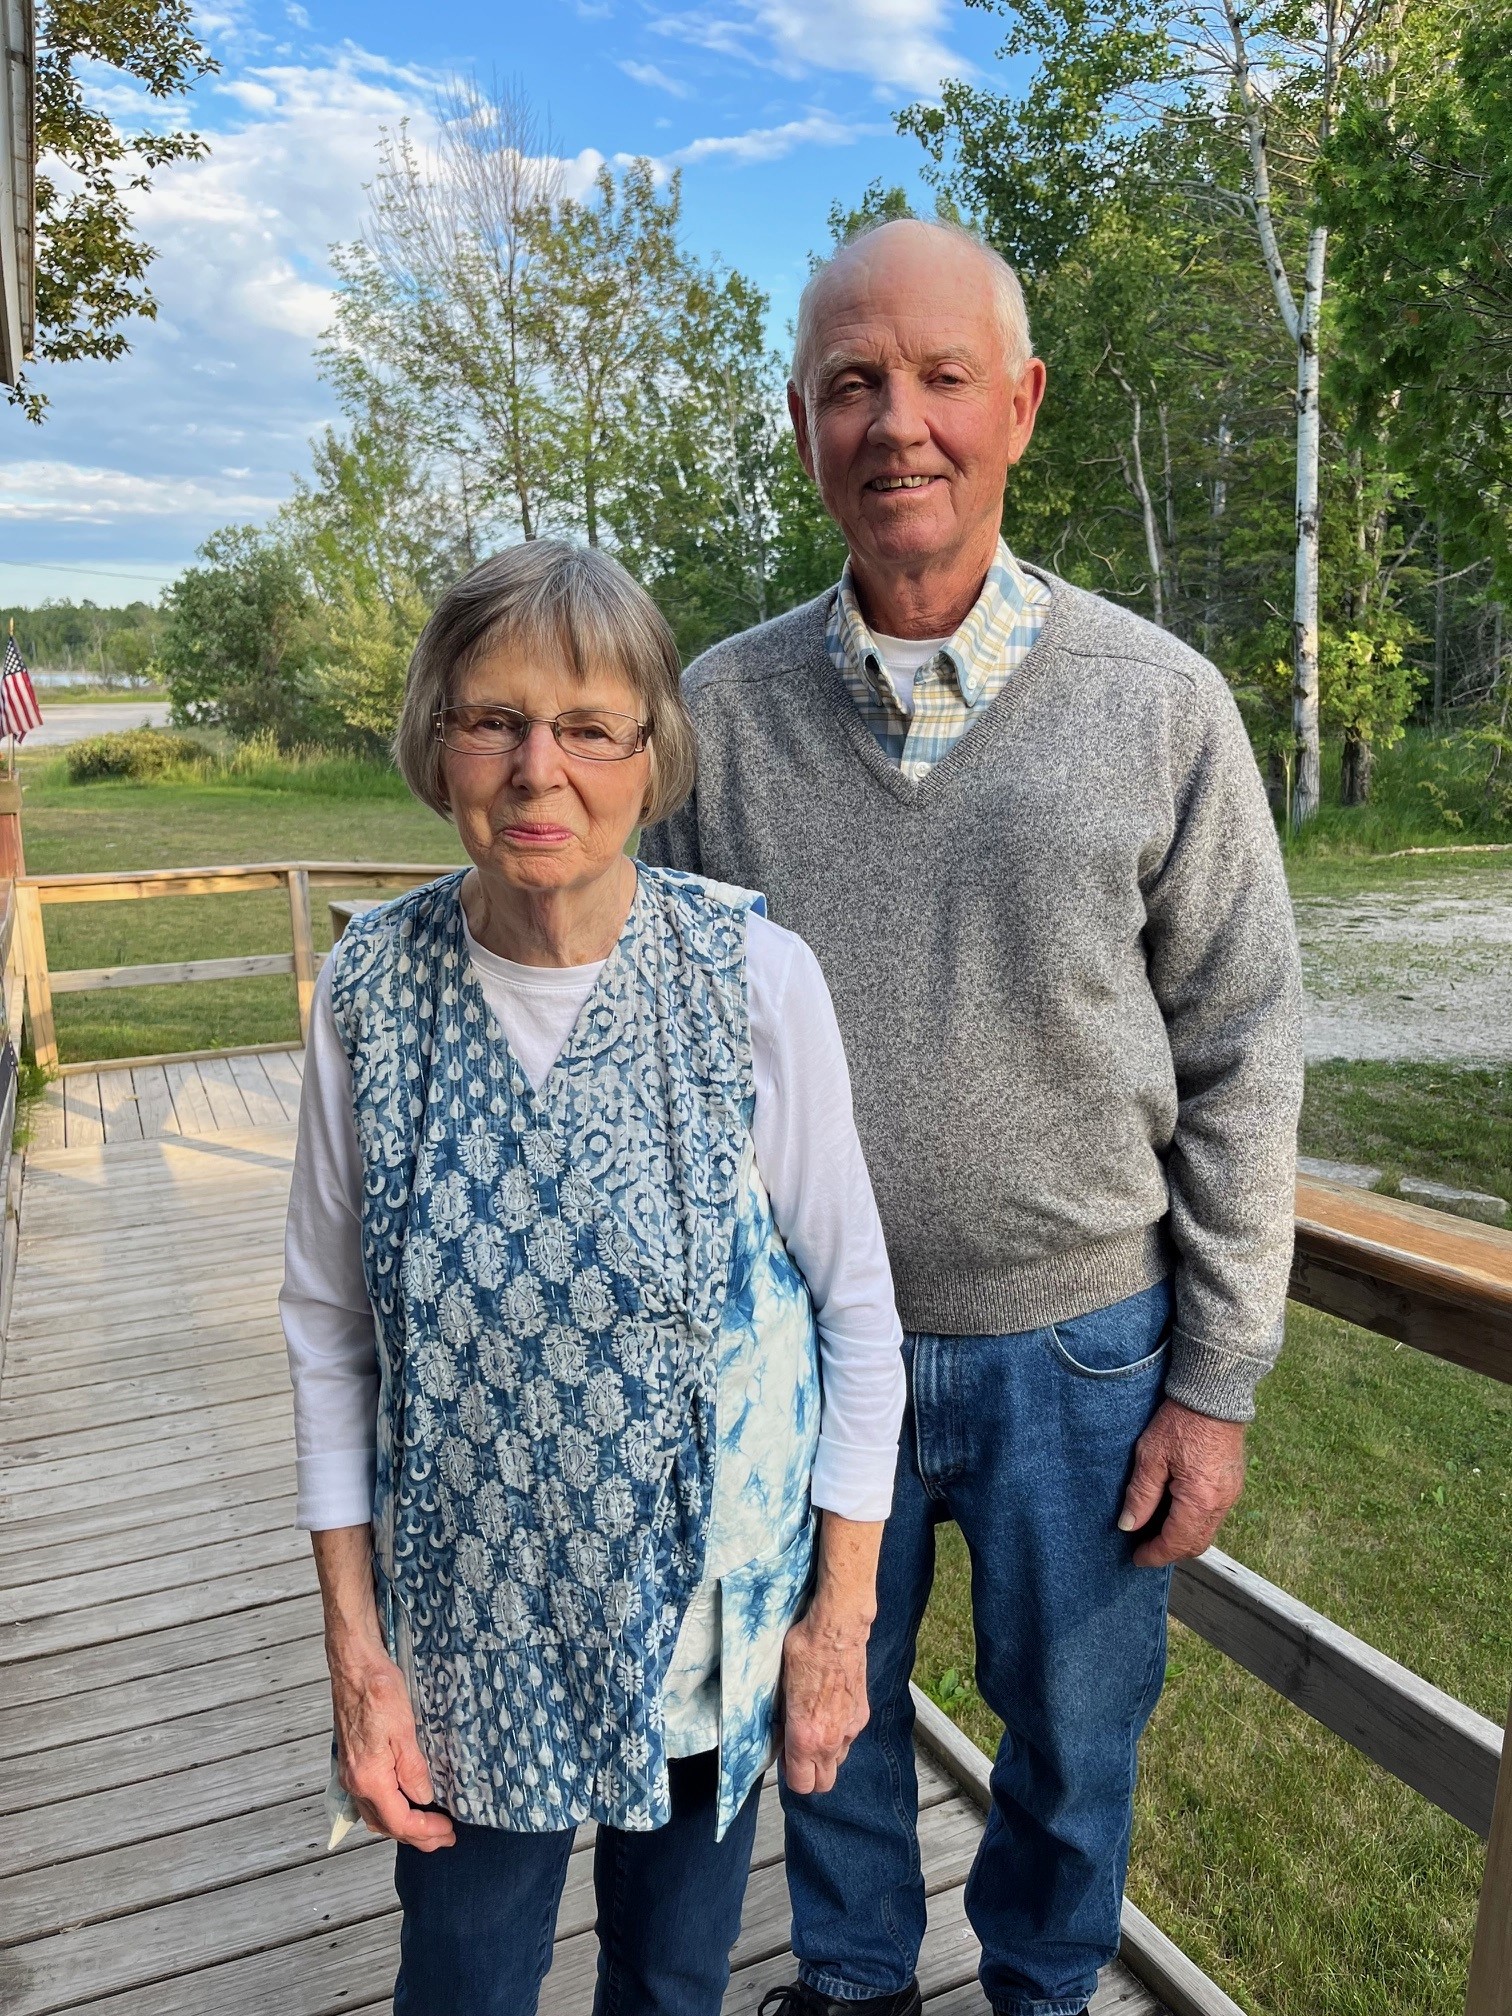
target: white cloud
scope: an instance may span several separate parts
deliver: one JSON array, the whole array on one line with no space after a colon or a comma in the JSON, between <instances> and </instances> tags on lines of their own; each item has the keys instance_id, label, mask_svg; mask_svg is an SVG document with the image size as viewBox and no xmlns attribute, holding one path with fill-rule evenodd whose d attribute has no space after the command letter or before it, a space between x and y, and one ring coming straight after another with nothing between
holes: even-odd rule
<instances>
[{"instance_id":1,"label":"white cloud","mask_svg":"<svg viewBox=\"0 0 1512 2016\"><path fill-rule=\"evenodd\" d=\"M943 78L963 74L972 68L950 49L944 30L950 13L949 0L736 0L730 10L697 9L659 14L650 24L657 33L798 78L817 69L860 74L886 90L933 93Z\"/></svg>"},{"instance_id":2,"label":"white cloud","mask_svg":"<svg viewBox=\"0 0 1512 2016\"><path fill-rule=\"evenodd\" d=\"M0 520L103 525L130 524L143 517L208 517L207 522L219 522L232 517L262 517L283 500L248 488L193 478L170 480L136 475L123 470L84 466L62 461L37 459L7 464L5 493L0 494ZM240 479L252 474L248 469L222 471L225 476Z\"/></svg>"},{"instance_id":3,"label":"white cloud","mask_svg":"<svg viewBox=\"0 0 1512 2016\"><path fill-rule=\"evenodd\" d=\"M778 160L803 145L848 145L865 136L888 131L885 126L843 121L827 113L817 112L772 128L753 129L739 135L702 137L666 155L667 166L695 165L708 160L723 160L744 165Z\"/></svg>"},{"instance_id":4,"label":"white cloud","mask_svg":"<svg viewBox=\"0 0 1512 2016\"><path fill-rule=\"evenodd\" d=\"M617 67L634 81L651 88L662 90L677 98L687 98L690 94L690 87L669 76L656 65L622 58Z\"/></svg>"}]
</instances>

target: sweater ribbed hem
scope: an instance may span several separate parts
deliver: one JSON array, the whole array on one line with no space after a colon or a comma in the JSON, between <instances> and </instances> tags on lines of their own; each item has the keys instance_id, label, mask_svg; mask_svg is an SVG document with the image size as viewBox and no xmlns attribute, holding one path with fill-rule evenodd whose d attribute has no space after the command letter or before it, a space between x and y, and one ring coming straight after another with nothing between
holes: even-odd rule
<instances>
[{"instance_id":1,"label":"sweater ribbed hem","mask_svg":"<svg viewBox=\"0 0 1512 2016\"><path fill-rule=\"evenodd\" d=\"M990 1271L930 1270L894 1263L894 1283L900 1317L906 1331L947 1335L1007 1335L1046 1327L1106 1308L1156 1284L1172 1271L1172 1258L1162 1222L1080 1247Z\"/></svg>"}]
</instances>

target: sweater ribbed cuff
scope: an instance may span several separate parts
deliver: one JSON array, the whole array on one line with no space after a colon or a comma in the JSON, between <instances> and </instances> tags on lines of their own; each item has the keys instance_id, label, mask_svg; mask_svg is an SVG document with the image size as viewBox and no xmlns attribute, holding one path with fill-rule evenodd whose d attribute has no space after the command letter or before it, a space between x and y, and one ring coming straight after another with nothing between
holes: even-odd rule
<instances>
[{"instance_id":1,"label":"sweater ribbed cuff","mask_svg":"<svg viewBox=\"0 0 1512 2016\"><path fill-rule=\"evenodd\" d=\"M1218 1420L1247 1423L1255 1417L1255 1395L1258 1384L1274 1364L1280 1348L1280 1325L1270 1338L1258 1340L1246 1351L1174 1329L1171 1336L1170 1355L1163 1395L1194 1411Z\"/></svg>"}]
</instances>

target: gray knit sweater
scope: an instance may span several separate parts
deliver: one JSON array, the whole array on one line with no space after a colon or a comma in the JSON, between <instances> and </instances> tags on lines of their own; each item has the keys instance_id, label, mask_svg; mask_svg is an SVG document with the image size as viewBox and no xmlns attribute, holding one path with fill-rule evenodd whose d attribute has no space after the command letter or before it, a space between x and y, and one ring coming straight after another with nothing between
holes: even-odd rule
<instances>
[{"instance_id":1,"label":"gray knit sweater","mask_svg":"<svg viewBox=\"0 0 1512 2016\"><path fill-rule=\"evenodd\" d=\"M1256 1385L1277 1353L1292 1241L1295 1132L1301 1092L1299 961L1283 869L1256 766L1230 692L1213 665L1143 619L1043 573L1053 598L1040 639L992 707L921 781L907 782L865 728L825 650L830 595L707 651L684 676L699 739L700 783L687 807L642 838L642 856L763 890L773 918L810 942L827 976L847 1049L859 1130L877 1193L903 1321L910 1330L966 1335L1029 1331L1108 1305L1174 1271L1177 1307L1166 1393L1214 1417L1249 1419Z\"/></svg>"}]
</instances>

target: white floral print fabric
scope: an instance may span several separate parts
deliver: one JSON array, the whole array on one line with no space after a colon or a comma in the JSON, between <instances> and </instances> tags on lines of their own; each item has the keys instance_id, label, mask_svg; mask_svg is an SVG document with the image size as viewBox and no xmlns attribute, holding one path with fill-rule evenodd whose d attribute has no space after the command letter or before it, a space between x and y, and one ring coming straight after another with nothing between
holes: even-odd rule
<instances>
[{"instance_id":1,"label":"white floral print fabric","mask_svg":"<svg viewBox=\"0 0 1512 2016\"><path fill-rule=\"evenodd\" d=\"M807 1291L783 1249L749 1152L754 1095L745 981L745 909L750 901L669 871L642 869L628 923L555 1068L537 1095L488 1012L463 944L458 874L353 922L334 954L332 1005L349 1059L365 1178L362 1252L379 1334L380 1385L375 1551L390 1642L406 1671L439 1802L461 1820L525 1831L556 1830L590 1817L624 1828L654 1828L668 1817L663 1693L694 1594L729 1566L720 1624L721 1832L767 1761L781 1635L801 1603L808 1573L808 1477L817 1431L816 1347ZM785 1436L769 1406L745 1457L718 1424L722 1375L741 1354L790 1378ZM752 1487L716 1495L733 1508L710 1533L716 1470L730 1444Z\"/></svg>"}]
</instances>

